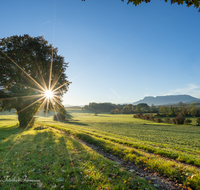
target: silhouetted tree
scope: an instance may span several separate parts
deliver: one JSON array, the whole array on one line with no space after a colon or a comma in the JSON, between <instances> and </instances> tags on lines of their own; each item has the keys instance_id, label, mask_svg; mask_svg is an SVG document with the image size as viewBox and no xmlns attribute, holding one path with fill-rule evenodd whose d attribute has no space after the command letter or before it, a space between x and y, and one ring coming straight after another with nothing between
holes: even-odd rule
<instances>
[{"instance_id":1,"label":"silhouetted tree","mask_svg":"<svg viewBox=\"0 0 200 190\"><path fill-rule=\"evenodd\" d=\"M18 118L20 125L20 127L24 128L33 121L33 117L37 112L39 108L43 101L42 99L35 104L32 104L41 97L41 93L44 93L44 91L40 89L45 89L45 82L48 86L50 78L51 62L53 60L53 66L51 78L51 82L56 82L55 85L56 88L61 85L64 85L59 89L60 93L56 97L57 101L61 103L61 97L68 89L68 84L67 77L65 73L68 63L65 63L64 59L65 58L57 54L58 50L47 43L49 42L42 37L30 37L29 35L17 36L18 35L0 39L0 111L10 110L13 108L17 109ZM49 110L50 110L54 107L50 103Z\"/></svg>"}]
</instances>

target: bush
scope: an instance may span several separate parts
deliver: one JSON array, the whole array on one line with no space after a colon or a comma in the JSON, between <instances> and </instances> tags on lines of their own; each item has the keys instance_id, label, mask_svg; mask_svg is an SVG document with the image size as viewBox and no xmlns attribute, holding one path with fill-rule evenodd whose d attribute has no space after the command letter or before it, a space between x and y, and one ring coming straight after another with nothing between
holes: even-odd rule
<instances>
[{"instance_id":1,"label":"bush","mask_svg":"<svg viewBox=\"0 0 200 190\"><path fill-rule=\"evenodd\" d=\"M180 124L184 124L185 118L181 113L179 113L176 118L172 119L171 122L173 124L178 124L176 125Z\"/></svg>"},{"instance_id":2,"label":"bush","mask_svg":"<svg viewBox=\"0 0 200 190\"><path fill-rule=\"evenodd\" d=\"M154 117L151 115L149 119L150 121L154 121Z\"/></svg>"},{"instance_id":3,"label":"bush","mask_svg":"<svg viewBox=\"0 0 200 190\"><path fill-rule=\"evenodd\" d=\"M149 115L145 115L144 118L145 120L149 120L150 118L150 116Z\"/></svg>"},{"instance_id":4,"label":"bush","mask_svg":"<svg viewBox=\"0 0 200 190\"><path fill-rule=\"evenodd\" d=\"M178 120L177 122L176 118L175 118L171 120L171 123L174 124L178 124Z\"/></svg>"},{"instance_id":5,"label":"bush","mask_svg":"<svg viewBox=\"0 0 200 190\"><path fill-rule=\"evenodd\" d=\"M54 121L65 121L65 116L63 114L59 113L55 115L54 116Z\"/></svg>"},{"instance_id":6,"label":"bush","mask_svg":"<svg viewBox=\"0 0 200 190\"><path fill-rule=\"evenodd\" d=\"M171 123L171 119L168 117L167 117L163 119L165 123Z\"/></svg>"},{"instance_id":7,"label":"bush","mask_svg":"<svg viewBox=\"0 0 200 190\"><path fill-rule=\"evenodd\" d=\"M198 117L197 120L197 124L200 125L200 117Z\"/></svg>"},{"instance_id":8,"label":"bush","mask_svg":"<svg viewBox=\"0 0 200 190\"><path fill-rule=\"evenodd\" d=\"M143 113L142 115L140 112L139 118L144 119Z\"/></svg>"},{"instance_id":9,"label":"bush","mask_svg":"<svg viewBox=\"0 0 200 190\"><path fill-rule=\"evenodd\" d=\"M184 124L188 125L188 124L192 123L192 120L190 119L185 119L184 122Z\"/></svg>"},{"instance_id":10,"label":"bush","mask_svg":"<svg viewBox=\"0 0 200 190\"><path fill-rule=\"evenodd\" d=\"M174 124L178 124L178 123L176 119L177 118L175 118L171 120L171 123Z\"/></svg>"},{"instance_id":11,"label":"bush","mask_svg":"<svg viewBox=\"0 0 200 190\"><path fill-rule=\"evenodd\" d=\"M178 122L178 124L184 124L185 117L180 113L179 113L176 118Z\"/></svg>"},{"instance_id":12,"label":"bush","mask_svg":"<svg viewBox=\"0 0 200 190\"><path fill-rule=\"evenodd\" d=\"M139 113L133 116L135 118L139 118L143 119L143 114L141 113Z\"/></svg>"},{"instance_id":13,"label":"bush","mask_svg":"<svg viewBox=\"0 0 200 190\"><path fill-rule=\"evenodd\" d=\"M159 123L163 122L162 121L162 119L158 118L156 118L156 122Z\"/></svg>"}]
</instances>

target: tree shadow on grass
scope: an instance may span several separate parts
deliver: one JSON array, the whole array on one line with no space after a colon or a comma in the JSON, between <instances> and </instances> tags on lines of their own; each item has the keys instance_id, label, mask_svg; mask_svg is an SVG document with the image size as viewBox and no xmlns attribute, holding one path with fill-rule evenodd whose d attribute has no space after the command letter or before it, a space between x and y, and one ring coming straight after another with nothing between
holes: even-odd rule
<instances>
[{"instance_id":1,"label":"tree shadow on grass","mask_svg":"<svg viewBox=\"0 0 200 190\"><path fill-rule=\"evenodd\" d=\"M9 120L11 119L0 119L0 121Z\"/></svg>"},{"instance_id":2,"label":"tree shadow on grass","mask_svg":"<svg viewBox=\"0 0 200 190\"><path fill-rule=\"evenodd\" d=\"M73 185L73 189L81 189L85 190L90 189L97 189L102 184L106 184L108 180L101 180L102 177L107 179L112 171L110 171L110 167L101 167L106 162L107 166L115 163L104 158L103 156L99 155L94 151L90 150L85 146L76 140L65 134L49 128L44 130L31 131L22 135L22 137L11 152L9 153L8 158L2 169L0 167L0 180L2 176L9 175L11 179L22 179L25 174L28 180L36 180L40 181L40 184L43 189L50 189L53 187L60 189L64 187L64 189L70 189ZM38 184L29 182L7 182L1 184L0 189L8 189L16 187L20 189L39 189ZM101 176L91 175L94 167L96 168L96 172L101 174ZM122 189L123 183L122 184L118 189Z\"/></svg>"},{"instance_id":3,"label":"tree shadow on grass","mask_svg":"<svg viewBox=\"0 0 200 190\"><path fill-rule=\"evenodd\" d=\"M75 110L69 109L68 111L68 109L66 110L70 113L93 113L93 111L87 110Z\"/></svg>"},{"instance_id":4,"label":"tree shadow on grass","mask_svg":"<svg viewBox=\"0 0 200 190\"><path fill-rule=\"evenodd\" d=\"M109 117L111 116L99 115L97 116L100 117Z\"/></svg>"},{"instance_id":5,"label":"tree shadow on grass","mask_svg":"<svg viewBox=\"0 0 200 190\"><path fill-rule=\"evenodd\" d=\"M0 151L4 151L12 146L15 142L17 138L17 136L23 132L24 131L17 126L18 125L14 125L9 127L5 126L2 126L0 129Z\"/></svg>"},{"instance_id":6,"label":"tree shadow on grass","mask_svg":"<svg viewBox=\"0 0 200 190\"><path fill-rule=\"evenodd\" d=\"M64 134L63 135L59 132L50 129L37 131L31 134L23 134L23 135L20 141L9 154L8 159L8 166L4 165L4 168L2 168L2 173L4 176L9 169L9 174L12 178L16 177L15 174L18 173L18 177L22 179L23 175L26 175L28 180L40 180L44 187L45 185L45 189L49 189L56 185L58 189L65 187L65 189L69 189L73 185L74 189L83 189L88 190L88 184L80 184L80 182L84 181L86 176L88 176L87 171L84 167L86 161L91 159L92 155L89 151L85 150L87 148L82 146L79 142ZM17 186L18 188L23 189L39 189L32 183L11 183L7 182L9 183L3 184L2 188L7 188L9 189ZM91 184L91 186L96 187L101 184ZM95 180L90 177L90 181L95 182ZM81 157L79 152L84 152ZM96 164L91 163L93 168ZM17 152L21 152L18 156ZM17 157L15 156L17 153Z\"/></svg>"},{"instance_id":7,"label":"tree shadow on grass","mask_svg":"<svg viewBox=\"0 0 200 190\"><path fill-rule=\"evenodd\" d=\"M73 125L78 125L87 126L89 125L84 123L73 121L63 121L63 123L65 123Z\"/></svg>"},{"instance_id":8,"label":"tree shadow on grass","mask_svg":"<svg viewBox=\"0 0 200 190\"><path fill-rule=\"evenodd\" d=\"M60 138L60 142L66 141L63 138L68 139L68 144L70 141L71 146L73 149L66 148L66 150L71 159L73 164L72 164L73 174L71 174L77 177L77 182L84 181L86 180L88 182L84 184L82 182L81 187L81 188L86 190L87 189L95 189L101 185L103 183L99 180L97 180L95 176L90 174L89 168L96 168L97 171L100 172L100 164L105 163L105 159L103 156L99 156L96 152L95 150L90 150L85 146L79 142L77 140L70 137L66 134L65 135L64 133L62 138ZM77 189L80 189L80 185L79 187L77 183ZM106 169L109 170L110 173L109 167L108 169ZM98 159L95 158L99 157L98 158Z\"/></svg>"}]
</instances>

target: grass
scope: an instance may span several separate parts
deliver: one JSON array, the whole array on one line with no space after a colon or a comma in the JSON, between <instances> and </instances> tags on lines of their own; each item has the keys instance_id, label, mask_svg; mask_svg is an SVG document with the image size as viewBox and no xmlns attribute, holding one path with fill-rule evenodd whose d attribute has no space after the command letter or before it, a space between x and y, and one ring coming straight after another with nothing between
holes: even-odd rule
<instances>
[{"instance_id":1,"label":"grass","mask_svg":"<svg viewBox=\"0 0 200 190\"><path fill-rule=\"evenodd\" d=\"M45 125L47 123L52 126L73 134L79 138L99 146L106 151L108 151L132 162L136 164L140 164L145 167L177 180L187 186L189 186L195 189L200 189L199 179L200 179L198 168L191 166L193 165L200 166L200 158L199 139L200 127L196 126L163 124L159 124L154 122L137 119L130 117L130 115L119 115L99 114L99 116L94 116L88 113L74 113L72 112L76 119L76 123L71 122L66 124L61 123L57 124L52 121L50 123L49 118L40 118L39 122ZM190 166L184 165L173 160L174 159L181 162L192 164ZM149 152L154 153L153 155L148 153ZM145 150L146 152L142 151L139 149ZM125 155L122 153L125 152ZM173 159L169 160L169 158Z\"/></svg>"},{"instance_id":2,"label":"grass","mask_svg":"<svg viewBox=\"0 0 200 190\"><path fill-rule=\"evenodd\" d=\"M98 114L98 116L94 116L94 114L88 113L77 113L71 110L75 120L78 120L76 124L71 123L66 125L73 127L83 127L83 129L101 131L110 134L120 136L121 138L130 139L141 141L145 141L151 144L169 147L171 148L183 150L190 152L190 151L200 153L200 142L199 138L200 132L200 126L184 125L176 125L161 123L157 123L150 121L132 118L132 115L128 114L117 115L105 114ZM54 123L51 118L40 117L38 121L42 122L43 124L48 123Z\"/></svg>"},{"instance_id":3,"label":"grass","mask_svg":"<svg viewBox=\"0 0 200 190\"><path fill-rule=\"evenodd\" d=\"M78 130L71 130L65 127L61 127L58 125L53 126L53 127L66 132L70 134L72 134L78 138L88 142L97 146L107 152L110 152L122 158L126 161L129 161L141 166L146 167L145 170L149 169L159 173L162 175L169 177L172 179L178 180L181 183L183 183L183 187L189 186L195 189L200 189L200 172L196 167L188 166L182 164L178 164L174 161L172 160L168 160L164 159L158 155L154 155L146 153L142 151L121 145L96 137L92 137L89 135L82 133L78 132Z\"/></svg>"},{"instance_id":4,"label":"grass","mask_svg":"<svg viewBox=\"0 0 200 190\"><path fill-rule=\"evenodd\" d=\"M0 119L7 119L6 122L1 122L0 131L1 136L0 147L5 147L5 149L0 152L0 189L55 189L127 189L154 189L151 184L149 184L143 179L138 178L131 172L126 171L117 164L117 163L107 159L86 146L80 143L76 140L68 136L51 129L37 130L29 129L21 135L22 131L16 125L16 117L12 116L1 116Z\"/></svg>"},{"instance_id":5,"label":"grass","mask_svg":"<svg viewBox=\"0 0 200 190\"><path fill-rule=\"evenodd\" d=\"M123 115L99 114L95 117L93 113L86 112L79 109L68 110L73 116L73 121L62 123L53 121L53 117L37 117L37 125L49 126L64 131L92 144L101 147L104 151L109 152L120 157L125 160L132 162L146 170L151 170L175 180L179 181L186 188L200 189L200 169L195 166L200 166L200 142L199 138L200 130L200 126L186 125L176 125L160 123L133 118L132 115ZM90 189L95 189L98 187L116 189L124 189L138 188L143 189L147 188L152 189L145 181L139 183L144 185L136 186L138 179L134 175L123 170L124 174L120 173L121 169L117 164L106 159L92 150L83 152L82 150L87 148L72 138L68 136L59 133L57 134L54 130L48 129L37 131L30 129L26 132L23 138L19 137L20 132L16 125L16 116L1 116L0 119L4 122L0 127L0 134L4 133L0 137L0 148L5 147L0 153L0 158L3 158L8 151L20 153L21 148L26 147L27 151L33 155L27 160L32 162L24 170L30 171L34 170L32 174L39 169L46 173L39 178L42 184L42 188L60 188L63 186L68 188L83 189L90 184ZM88 182L83 176L91 177L93 170L83 168L80 173L75 171L76 177L64 176L61 170L56 170L59 165L54 168L55 171L51 178L46 179L48 172L42 170L43 166L47 167L51 169L52 162L59 160L62 169L63 165L62 158L67 158L71 159L71 155L76 155L73 161L77 159L78 169L85 165L84 159L88 159L90 163L95 161L91 155L91 151L98 159L102 159L100 168L96 161L95 168L97 169L93 179L98 182L103 177L95 178L97 176L103 175L106 180L97 183L93 181ZM19 158L20 163L24 163L24 155L8 154L11 155L8 165L12 160L15 164L9 167L0 169L4 171L4 175L16 165L16 158ZM71 177L73 182L77 178L77 183L73 184L61 180L66 179L71 181ZM13 149L9 149L18 137L18 142ZM40 162L35 161L39 154L42 158ZM67 159L65 162L68 169L74 165L67 164ZM87 185L78 183L84 179ZM102 165L108 162L106 166L102 172ZM31 175L32 179L38 179L36 175ZM54 147L52 152L48 146ZM72 146L66 144L71 141ZM79 151L74 152L73 147ZM52 155L60 155L57 157L52 157ZM44 163L45 157L49 158ZM117 171L110 172L113 168ZM114 181L110 182L111 176ZM44 149L46 154L42 154ZM64 157L63 152L67 152ZM87 158L83 156L89 154ZM186 166L184 163L191 164ZM34 162L34 168L31 167ZM34 188L38 187L38 183ZM41 150L42 148L42 152L37 152Z\"/></svg>"},{"instance_id":6,"label":"grass","mask_svg":"<svg viewBox=\"0 0 200 190\"><path fill-rule=\"evenodd\" d=\"M78 131L88 135L98 137L117 143L122 144L139 149L145 150L145 151L159 155L163 156L164 157L172 159L176 159L178 161L183 163L192 164L196 166L200 166L200 156L198 153L188 152L184 152L179 150L175 150L170 148L162 147L154 145L151 145L147 142L136 141L132 141L133 139L129 141L128 140L127 138L126 140L119 138L113 137L113 136L108 134L106 135L102 135L100 131L92 131L91 133L91 130L84 130L76 128L76 130L80 130ZM72 130L74 129L70 128L68 128ZM51 126L55 127L54 125Z\"/></svg>"}]
</instances>

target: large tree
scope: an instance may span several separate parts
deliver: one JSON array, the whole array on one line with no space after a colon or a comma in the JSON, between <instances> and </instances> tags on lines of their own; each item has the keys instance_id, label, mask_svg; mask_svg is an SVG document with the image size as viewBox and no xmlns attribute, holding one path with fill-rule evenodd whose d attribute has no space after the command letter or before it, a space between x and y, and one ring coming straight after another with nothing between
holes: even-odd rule
<instances>
[{"instance_id":1,"label":"large tree","mask_svg":"<svg viewBox=\"0 0 200 190\"><path fill-rule=\"evenodd\" d=\"M65 62L63 57L57 54L59 51L46 41L42 36L36 37L31 37L27 34L22 36L13 36L0 39L0 111L12 110L12 108L16 109L20 126L23 128L30 124L33 124L34 120L33 116L42 108L47 111L54 109L58 110L63 107L61 101L61 97L68 89L69 82L65 73L68 63Z\"/></svg>"},{"instance_id":2,"label":"large tree","mask_svg":"<svg viewBox=\"0 0 200 190\"><path fill-rule=\"evenodd\" d=\"M197 8L199 8L198 12L199 11L200 13L200 7L199 9L200 5L200 0L163 0L166 2L170 1L172 3L170 4L178 3L178 5L181 5L186 4L188 8L189 7L192 6L192 5ZM142 3L143 2L148 3L152 1L150 0L127 0L128 5L130 3L131 3L135 5L136 6ZM123 1L124 3L124 0L120 0ZM86 0L81 0L84 1Z\"/></svg>"},{"instance_id":3,"label":"large tree","mask_svg":"<svg viewBox=\"0 0 200 190\"><path fill-rule=\"evenodd\" d=\"M178 5L181 5L186 4L188 8L189 7L193 5L195 6L193 7L199 8L200 4L200 0L165 0L165 2L171 1L170 2L172 3L170 4L178 3ZM128 3L133 3L135 6L138 5L143 2L149 3L151 0L128 0ZM122 0L120 1L125 1L123 0ZM200 8L199 11L200 13Z\"/></svg>"}]
</instances>

